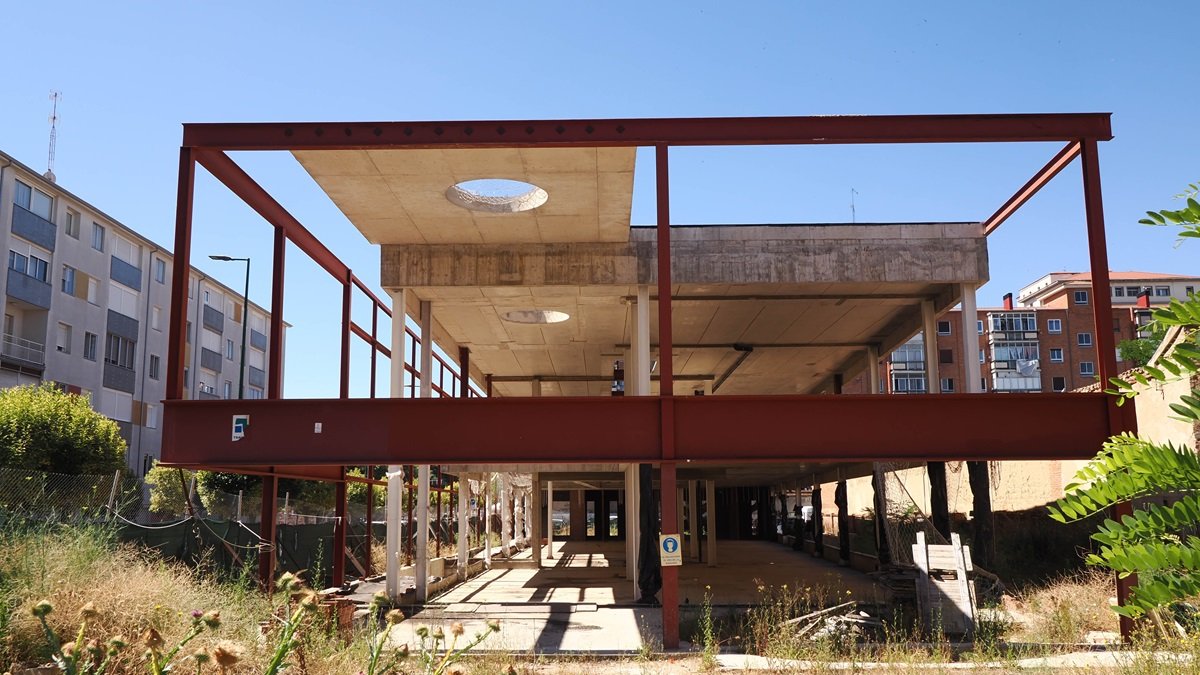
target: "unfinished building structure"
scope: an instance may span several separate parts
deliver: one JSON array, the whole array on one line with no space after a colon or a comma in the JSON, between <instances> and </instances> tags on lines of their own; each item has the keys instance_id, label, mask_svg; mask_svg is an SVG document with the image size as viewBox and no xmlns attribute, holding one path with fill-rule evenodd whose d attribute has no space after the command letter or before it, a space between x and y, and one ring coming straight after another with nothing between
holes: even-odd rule
<instances>
[{"instance_id":1,"label":"unfinished building structure","mask_svg":"<svg viewBox=\"0 0 1200 675\"><path fill-rule=\"evenodd\" d=\"M963 316L975 317L975 289L988 279L986 236L1079 156L1097 317L1110 315L1097 147L1111 136L1108 114L999 115L184 125L175 252L185 271L190 251L193 178L199 163L275 227L272 322L282 321L284 245L289 240L343 285L340 397L289 401L281 395L278 331L271 330L268 398L260 401L182 401L184 314L172 313L163 459L170 463L263 475L265 505L278 475L336 481L343 504L347 466L419 466L417 505L427 504L429 464L444 465L461 476L506 472L531 474L529 533L536 561L548 536L542 502L561 490L602 524L611 515L623 521L625 575L661 575L662 639L667 648L679 644L679 567L657 565L657 535L689 531L688 558L720 563L718 534L742 527L771 487L822 484L870 474L877 464L1089 457L1110 433L1135 428L1132 407L1117 408L1103 394L994 394L967 387L961 393L916 397L878 396L878 361L922 328L932 335L938 315L961 303ZM672 222L669 159L672 147L793 144L1039 142L1060 142L1065 146L999 210L982 222L716 226ZM227 151L290 151L366 239L379 245L386 304L230 158ZM404 392L405 315L420 325L419 397L350 399L350 339L364 338L375 355L392 356L391 396ZM657 220L655 227L630 227L635 150L653 147ZM434 340L488 395L433 398ZM355 289L364 293L375 315L393 313L390 341L350 320ZM418 506L416 600L428 600L427 510ZM488 177L529 182L529 191L500 198L473 191L467 182ZM1096 327L1098 374L1104 380L1116 370L1108 324ZM398 595L398 534L389 529L389 591ZM866 371L870 395L837 395L843 382ZM1023 418L1020 443L995 428L994 419ZM231 440L228 424L246 414L254 421L239 440ZM388 525L400 519L400 489L389 489ZM173 308L185 306L186 278L176 273ZM976 334L973 322L959 332L969 353ZM263 512L266 539L274 515ZM260 570L270 575L269 553Z\"/></svg>"}]
</instances>

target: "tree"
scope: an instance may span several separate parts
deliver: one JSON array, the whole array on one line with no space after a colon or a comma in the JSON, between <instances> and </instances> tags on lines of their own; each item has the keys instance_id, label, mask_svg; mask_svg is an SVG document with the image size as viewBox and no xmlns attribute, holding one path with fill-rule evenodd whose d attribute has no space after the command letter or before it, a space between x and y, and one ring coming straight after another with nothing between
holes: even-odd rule
<instances>
[{"instance_id":1,"label":"tree","mask_svg":"<svg viewBox=\"0 0 1200 675\"><path fill-rule=\"evenodd\" d=\"M1150 333L1148 337L1123 340L1117 344L1120 357L1124 360L1131 362L1138 367L1146 365L1151 359L1161 343L1165 335L1163 326L1153 325L1147 327Z\"/></svg>"},{"instance_id":2,"label":"tree","mask_svg":"<svg viewBox=\"0 0 1200 675\"><path fill-rule=\"evenodd\" d=\"M1200 538L1189 533L1200 520L1200 462L1195 449L1156 441L1139 435L1125 433L1108 439L1100 453L1076 474L1075 481L1065 488L1065 496L1050 507L1051 517L1063 523L1090 517L1115 505L1149 497L1172 495L1178 496L1170 506L1148 501L1120 520L1106 519L1092 536L1099 549L1086 558L1089 564L1107 568L1124 577L1135 573L1139 578L1125 605L1113 609L1121 615L1135 618L1200 593ZM1170 351L1132 374L1129 379L1111 378L1108 393L1118 396L1121 405L1137 394L1138 388L1196 376L1200 369L1200 300L1195 294L1184 301L1172 300L1169 306L1152 312L1156 329L1180 331ZM1152 212L1140 223L1157 226L1179 226L1180 242L1200 236L1200 204L1194 199L1200 187L1191 184L1184 209ZM1189 384L1190 391L1169 407L1184 423L1200 423L1200 390Z\"/></svg>"},{"instance_id":3,"label":"tree","mask_svg":"<svg viewBox=\"0 0 1200 675\"><path fill-rule=\"evenodd\" d=\"M64 474L110 474L125 467L126 444L120 435L117 423L94 411L86 397L65 393L50 383L0 389L0 466Z\"/></svg>"},{"instance_id":4,"label":"tree","mask_svg":"<svg viewBox=\"0 0 1200 675\"><path fill-rule=\"evenodd\" d=\"M190 486L194 472L187 470L174 469L156 464L145 476L144 481L149 486L150 498L149 510L154 513L177 515L187 514L187 500L185 496L185 486Z\"/></svg>"}]
</instances>

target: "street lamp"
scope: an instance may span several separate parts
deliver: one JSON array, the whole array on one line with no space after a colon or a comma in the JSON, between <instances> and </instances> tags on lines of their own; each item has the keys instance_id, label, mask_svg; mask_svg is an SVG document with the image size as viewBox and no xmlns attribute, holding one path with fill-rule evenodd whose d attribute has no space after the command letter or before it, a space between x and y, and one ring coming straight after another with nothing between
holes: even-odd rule
<instances>
[{"instance_id":1,"label":"street lamp","mask_svg":"<svg viewBox=\"0 0 1200 675\"><path fill-rule=\"evenodd\" d=\"M238 399L244 399L244 384L246 364L246 353L248 322L248 293L250 277L250 258L231 257L226 255L209 255L210 259L217 261L238 261L246 263L246 272L243 299L243 308L241 319L242 325L241 348L238 387Z\"/></svg>"}]
</instances>

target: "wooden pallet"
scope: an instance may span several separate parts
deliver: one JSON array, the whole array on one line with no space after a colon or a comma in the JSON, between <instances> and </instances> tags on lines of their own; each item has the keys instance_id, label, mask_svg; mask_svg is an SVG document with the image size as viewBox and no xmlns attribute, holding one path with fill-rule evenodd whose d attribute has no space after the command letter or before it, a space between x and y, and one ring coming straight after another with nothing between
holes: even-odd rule
<instances>
[{"instance_id":1,"label":"wooden pallet","mask_svg":"<svg viewBox=\"0 0 1200 675\"><path fill-rule=\"evenodd\" d=\"M923 532L917 532L917 543L912 546L913 558L918 570L917 583L917 605L925 628L931 632L940 631L948 635L971 636L975 626L976 595L974 582L970 577L974 570L969 547L963 545L958 534L951 534L951 545L928 545Z\"/></svg>"}]
</instances>

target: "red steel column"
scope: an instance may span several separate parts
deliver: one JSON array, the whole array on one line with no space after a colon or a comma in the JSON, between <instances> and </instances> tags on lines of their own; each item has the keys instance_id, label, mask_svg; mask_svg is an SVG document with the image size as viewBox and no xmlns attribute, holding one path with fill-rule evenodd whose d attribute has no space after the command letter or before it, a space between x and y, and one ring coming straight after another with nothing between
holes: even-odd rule
<instances>
[{"instance_id":1,"label":"red steel column","mask_svg":"<svg viewBox=\"0 0 1200 675\"><path fill-rule=\"evenodd\" d=\"M346 467L341 467L342 480L335 483L335 515L332 551L332 586L341 587L345 583L346 548L348 524L347 501L347 486L345 480ZM317 583L317 579L312 582Z\"/></svg>"},{"instance_id":2,"label":"red steel column","mask_svg":"<svg viewBox=\"0 0 1200 675\"><path fill-rule=\"evenodd\" d=\"M460 378L459 389L459 397L467 399L470 395L470 375L469 371L470 353L470 349L464 346L460 346L459 351Z\"/></svg>"},{"instance_id":3,"label":"red steel column","mask_svg":"<svg viewBox=\"0 0 1200 675\"><path fill-rule=\"evenodd\" d=\"M192 148L182 147L180 151L177 199L177 210L171 293L167 381L165 398L169 400L183 399L184 391L183 371L185 367L184 358L186 341L191 239L194 189L195 163ZM170 434L164 431L163 438L169 438Z\"/></svg>"},{"instance_id":4,"label":"red steel column","mask_svg":"<svg viewBox=\"0 0 1200 675\"><path fill-rule=\"evenodd\" d=\"M373 528L373 505L374 483L368 482L366 485L366 521L364 557L363 564L365 573L365 577L373 576L374 572L372 562ZM366 475L369 482L374 480L373 471L373 466L369 465L366 468ZM372 398L375 394L372 390Z\"/></svg>"},{"instance_id":5,"label":"red steel column","mask_svg":"<svg viewBox=\"0 0 1200 675\"><path fill-rule=\"evenodd\" d=\"M278 481L274 475L267 475L262 478L262 496L260 530L259 535L261 539L259 557L259 577L261 588L269 593L273 587L275 564L277 499Z\"/></svg>"},{"instance_id":6,"label":"red steel column","mask_svg":"<svg viewBox=\"0 0 1200 675\"><path fill-rule=\"evenodd\" d=\"M351 311L353 284L349 273L343 282L341 328L340 365L340 388L339 397L344 399L349 398L350 372Z\"/></svg>"},{"instance_id":7,"label":"red steel column","mask_svg":"<svg viewBox=\"0 0 1200 675\"><path fill-rule=\"evenodd\" d=\"M670 219L668 145L656 145L657 234L660 397L662 404L661 424L662 462L660 466L660 497L661 529L664 534L677 534L678 525L676 492L677 488L674 440L671 283ZM676 649L679 645L679 616L678 567L661 567L662 595L663 645L667 649Z\"/></svg>"},{"instance_id":8,"label":"red steel column","mask_svg":"<svg viewBox=\"0 0 1200 675\"><path fill-rule=\"evenodd\" d=\"M1082 141L1081 160L1091 276L1091 289L1098 377L1102 387L1106 386L1109 378L1118 375L1112 327L1111 293L1099 166L1097 140L1089 138ZM1116 397L1110 397L1108 405L1110 433L1115 435L1125 431L1136 431L1136 426L1116 405ZM1126 604L1131 589L1136 583L1136 574L1123 578L1116 578L1118 604ZM1122 637L1127 641L1131 639L1134 624L1129 618L1121 617L1120 622ZM1133 513L1131 504L1125 503L1113 507L1113 517L1118 520Z\"/></svg>"},{"instance_id":9,"label":"red steel column","mask_svg":"<svg viewBox=\"0 0 1200 675\"><path fill-rule=\"evenodd\" d=\"M271 304L271 320L268 359L268 386L267 399L282 399L283 317L284 297L285 259L287 238L283 228L276 226L274 234Z\"/></svg>"},{"instance_id":10,"label":"red steel column","mask_svg":"<svg viewBox=\"0 0 1200 675\"><path fill-rule=\"evenodd\" d=\"M369 382L370 398L376 398L376 377L378 346L378 335L377 337L379 305L376 303L372 303L372 324L371 329L372 347L370 355L370 377Z\"/></svg>"}]
</instances>

